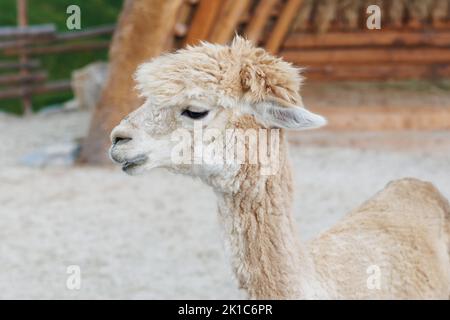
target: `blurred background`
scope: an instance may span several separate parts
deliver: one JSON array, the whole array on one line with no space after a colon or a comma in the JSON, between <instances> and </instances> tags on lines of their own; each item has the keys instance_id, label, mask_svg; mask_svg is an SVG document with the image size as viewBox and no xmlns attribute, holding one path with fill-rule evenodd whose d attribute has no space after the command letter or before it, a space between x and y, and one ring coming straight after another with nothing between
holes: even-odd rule
<instances>
[{"instance_id":1,"label":"blurred background","mask_svg":"<svg viewBox=\"0 0 450 320\"><path fill-rule=\"evenodd\" d=\"M222 248L213 192L198 181L157 170L145 176L130 178L109 163L107 156L110 131L121 119L141 103L134 90L132 75L138 65L151 57L205 40L216 43L228 43L236 32L304 69L306 80L301 92L308 108L327 117L330 125L322 130L289 134L296 187L294 210L303 240L309 239L330 226L393 179L411 176L431 181L450 199L450 0L113 0L76 1L72 0L2 0L0 7L0 176L0 298L123 298L127 299L156 298L241 298ZM77 290L68 285L69 266L78 266L81 273L81 287Z\"/></svg>"}]
</instances>

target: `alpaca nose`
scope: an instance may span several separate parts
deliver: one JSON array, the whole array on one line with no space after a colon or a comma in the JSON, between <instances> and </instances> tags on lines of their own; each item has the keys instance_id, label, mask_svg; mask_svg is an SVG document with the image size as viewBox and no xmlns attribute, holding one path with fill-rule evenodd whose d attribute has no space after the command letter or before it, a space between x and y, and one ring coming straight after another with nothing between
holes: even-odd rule
<instances>
[{"instance_id":1,"label":"alpaca nose","mask_svg":"<svg viewBox=\"0 0 450 320\"><path fill-rule=\"evenodd\" d=\"M124 144L132 140L132 139L129 135L122 131L115 130L112 132L111 139L113 146L119 145L120 144Z\"/></svg>"},{"instance_id":2,"label":"alpaca nose","mask_svg":"<svg viewBox=\"0 0 450 320\"><path fill-rule=\"evenodd\" d=\"M118 136L113 138L113 144L114 146L119 144L123 144L133 139L131 138L127 138Z\"/></svg>"}]
</instances>

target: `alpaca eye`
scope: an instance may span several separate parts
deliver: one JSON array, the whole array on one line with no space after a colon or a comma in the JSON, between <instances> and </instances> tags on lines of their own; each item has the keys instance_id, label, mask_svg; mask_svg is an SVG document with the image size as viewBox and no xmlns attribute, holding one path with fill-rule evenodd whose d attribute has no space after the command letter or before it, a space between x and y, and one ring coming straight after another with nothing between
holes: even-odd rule
<instances>
[{"instance_id":1,"label":"alpaca eye","mask_svg":"<svg viewBox=\"0 0 450 320\"><path fill-rule=\"evenodd\" d=\"M190 111L189 109L185 109L181 114L195 120L204 118L205 117L208 115L209 111L198 112Z\"/></svg>"}]
</instances>

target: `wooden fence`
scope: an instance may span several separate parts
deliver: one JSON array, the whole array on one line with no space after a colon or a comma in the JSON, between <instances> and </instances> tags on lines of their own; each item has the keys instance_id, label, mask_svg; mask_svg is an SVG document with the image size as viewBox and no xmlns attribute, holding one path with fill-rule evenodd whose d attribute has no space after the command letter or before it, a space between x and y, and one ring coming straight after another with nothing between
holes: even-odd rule
<instances>
[{"instance_id":1,"label":"wooden fence","mask_svg":"<svg viewBox=\"0 0 450 320\"><path fill-rule=\"evenodd\" d=\"M0 99L8 99L17 98L22 99L25 113L31 112L31 96L39 94L63 91L69 91L71 87L69 79L53 81L49 81L47 71L43 69L38 56L57 53L89 51L108 48L110 41L98 39L98 36L111 35L115 29L114 25L102 26L84 29L83 31L78 31L58 33L54 24L12 27L0 27L0 54L6 58L0 62Z\"/></svg>"}]
</instances>

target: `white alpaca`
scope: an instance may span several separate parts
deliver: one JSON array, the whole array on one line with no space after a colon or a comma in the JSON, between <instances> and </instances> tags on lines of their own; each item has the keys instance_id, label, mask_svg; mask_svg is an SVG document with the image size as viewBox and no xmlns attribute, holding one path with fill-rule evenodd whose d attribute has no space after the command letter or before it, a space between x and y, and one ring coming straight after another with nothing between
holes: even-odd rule
<instances>
[{"instance_id":1,"label":"white alpaca","mask_svg":"<svg viewBox=\"0 0 450 320\"><path fill-rule=\"evenodd\" d=\"M392 182L387 187L346 217L335 226L309 243L300 243L291 213L292 185L284 129L301 129L318 127L326 123L323 118L304 109L299 92L301 77L294 67L237 37L231 46L205 44L162 56L142 65L136 73L137 86L146 100L145 104L126 118L112 132L111 158L123 166L123 170L130 174L136 174L157 167L164 167L176 172L197 176L213 188L218 198L219 212L232 258L232 265L240 286L253 298L448 298L450 293L449 235L450 231L450 207L447 201L431 184L413 179L404 179ZM203 148L203 155L211 155L220 141L238 139L248 153L253 145L234 130L229 137L227 129L260 130L278 127L280 132L279 151L273 172L263 175L261 162L251 163L248 156L243 163L199 162L180 163L174 160L174 150L192 151L191 139L179 140L173 138L187 131L189 138L199 127L215 132L214 136L195 142Z\"/></svg>"}]
</instances>

